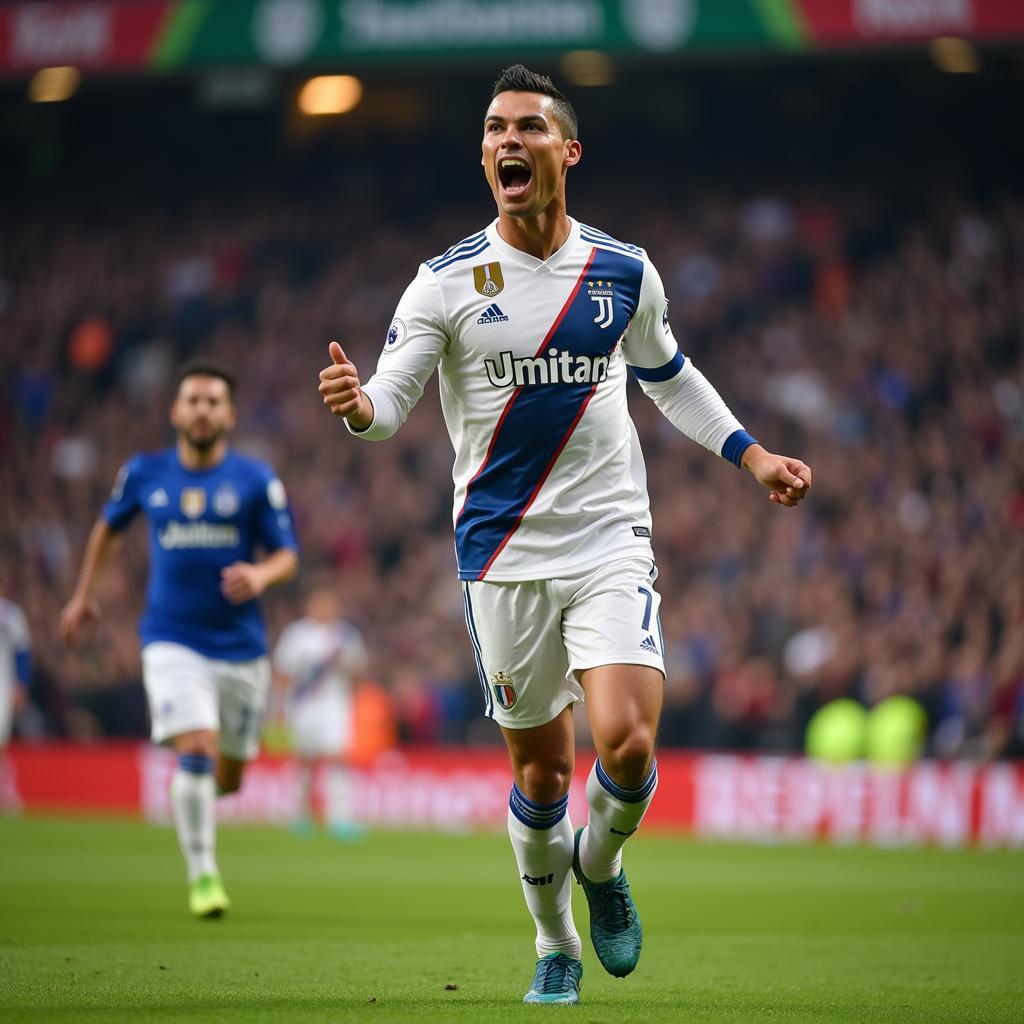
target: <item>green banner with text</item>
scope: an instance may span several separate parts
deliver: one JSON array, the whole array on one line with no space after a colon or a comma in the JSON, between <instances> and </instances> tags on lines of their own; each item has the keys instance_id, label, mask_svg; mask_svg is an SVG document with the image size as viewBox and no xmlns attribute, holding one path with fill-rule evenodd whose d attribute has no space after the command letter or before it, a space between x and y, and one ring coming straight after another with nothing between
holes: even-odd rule
<instances>
[{"instance_id":1,"label":"green banner with text","mask_svg":"<svg viewBox=\"0 0 1024 1024\"><path fill-rule=\"evenodd\" d=\"M912 43L947 35L994 42L1024 39L1024 0L513 0L136 0L101 2L14 3L0 8L0 75L24 75L42 66L65 65L113 73L153 72L239 65L322 66L429 59L489 60L584 49L628 56L823 50L831 48L874 48Z\"/></svg>"}]
</instances>

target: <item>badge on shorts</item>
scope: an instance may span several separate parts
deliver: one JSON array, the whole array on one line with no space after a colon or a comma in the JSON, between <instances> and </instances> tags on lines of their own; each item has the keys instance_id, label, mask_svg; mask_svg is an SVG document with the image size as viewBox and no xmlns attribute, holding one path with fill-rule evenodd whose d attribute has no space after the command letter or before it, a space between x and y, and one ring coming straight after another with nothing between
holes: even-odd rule
<instances>
[{"instance_id":1,"label":"badge on shorts","mask_svg":"<svg viewBox=\"0 0 1024 1024\"><path fill-rule=\"evenodd\" d=\"M195 519L202 515L206 507L206 492L204 488L198 487L191 487L182 489L180 497L180 509L188 518Z\"/></svg>"},{"instance_id":2,"label":"badge on shorts","mask_svg":"<svg viewBox=\"0 0 1024 1024\"><path fill-rule=\"evenodd\" d=\"M500 706L506 710L511 709L517 701L517 695L510 676L502 672L498 672L492 676L492 684L496 699Z\"/></svg>"}]
</instances>

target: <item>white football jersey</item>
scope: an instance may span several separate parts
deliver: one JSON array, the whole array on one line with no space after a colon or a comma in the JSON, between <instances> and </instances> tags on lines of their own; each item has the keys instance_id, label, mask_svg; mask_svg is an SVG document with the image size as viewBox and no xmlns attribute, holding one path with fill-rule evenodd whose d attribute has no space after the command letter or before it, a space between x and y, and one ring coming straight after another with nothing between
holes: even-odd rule
<instances>
[{"instance_id":1,"label":"white football jersey","mask_svg":"<svg viewBox=\"0 0 1024 1024\"><path fill-rule=\"evenodd\" d=\"M399 303L374 375L363 387L374 406L374 422L356 435L371 440L388 438L404 421L435 368L439 367L441 405L454 450L454 524L459 576L465 580L518 581L561 577L623 556L651 554L651 523L644 462L626 401L627 364L669 419L708 448L736 462L751 438L677 346L670 325L662 280L644 251L572 220L568 238L559 250L543 261L513 247L498 236L497 221L423 265Z\"/></svg>"},{"instance_id":2,"label":"white football jersey","mask_svg":"<svg viewBox=\"0 0 1024 1024\"><path fill-rule=\"evenodd\" d=\"M324 623L310 618L302 618L285 627L275 648L273 658L275 668L290 678L292 685L288 696L295 701L305 701L324 695L347 698L351 689L353 675L363 670L367 658L362 636L355 626L339 619Z\"/></svg>"}]
</instances>

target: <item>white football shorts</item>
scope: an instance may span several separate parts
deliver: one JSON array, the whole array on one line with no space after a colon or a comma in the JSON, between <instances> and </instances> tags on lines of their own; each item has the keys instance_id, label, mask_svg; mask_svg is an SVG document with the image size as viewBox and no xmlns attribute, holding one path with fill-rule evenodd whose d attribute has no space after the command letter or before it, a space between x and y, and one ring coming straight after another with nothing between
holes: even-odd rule
<instances>
[{"instance_id":1,"label":"white football shorts","mask_svg":"<svg viewBox=\"0 0 1024 1024\"><path fill-rule=\"evenodd\" d=\"M270 663L267 657L241 662L211 659L183 645L163 641L146 644L142 651L143 679L148 699L154 743L165 743L180 734L197 730L211 730L219 732L219 749L225 756L242 761L251 760L258 752L264 714L271 683Z\"/></svg>"},{"instance_id":2,"label":"white football shorts","mask_svg":"<svg viewBox=\"0 0 1024 1024\"><path fill-rule=\"evenodd\" d=\"M330 686L325 686L323 692L288 701L287 716L292 731L295 750L303 758L340 756L347 752L350 742L352 707L347 695Z\"/></svg>"},{"instance_id":3,"label":"white football shorts","mask_svg":"<svg viewBox=\"0 0 1024 1024\"><path fill-rule=\"evenodd\" d=\"M664 675L663 642L658 614L661 600L653 585L658 573L649 558L635 556L616 560L570 577L524 582L465 581L464 586L466 618L484 695L485 714L507 728L529 728L549 723L569 704L585 698L576 673L606 664L639 664L654 667Z\"/></svg>"}]
</instances>

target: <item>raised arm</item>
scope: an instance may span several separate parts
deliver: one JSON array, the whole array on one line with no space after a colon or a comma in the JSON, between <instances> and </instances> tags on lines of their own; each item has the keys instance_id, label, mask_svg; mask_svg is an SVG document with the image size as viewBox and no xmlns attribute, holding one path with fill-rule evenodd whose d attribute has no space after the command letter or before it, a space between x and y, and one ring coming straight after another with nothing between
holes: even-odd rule
<instances>
[{"instance_id":1,"label":"raised arm","mask_svg":"<svg viewBox=\"0 0 1024 1024\"><path fill-rule=\"evenodd\" d=\"M321 371L319 389L325 404L334 415L344 419L351 432L368 440L385 440L399 429L422 394L429 377L437 367L447 342L443 304L439 285L433 272L421 265L420 271L401 298L386 336L375 375L364 385L355 366L337 342L330 342L329 349L331 364Z\"/></svg>"}]
</instances>

